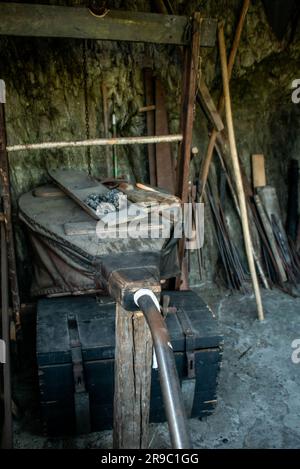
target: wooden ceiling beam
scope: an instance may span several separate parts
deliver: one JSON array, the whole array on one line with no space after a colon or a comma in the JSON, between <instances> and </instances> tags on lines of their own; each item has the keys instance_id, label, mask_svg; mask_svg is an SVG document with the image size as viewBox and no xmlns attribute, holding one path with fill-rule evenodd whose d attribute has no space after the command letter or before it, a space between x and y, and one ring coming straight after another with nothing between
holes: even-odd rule
<instances>
[{"instance_id":1,"label":"wooden ceiling beam","mask_svg":"<svg viewBox=\"0 0 300 469\"><path fill-rule=\"evenodd\" d=\"M190 39L188 34L190 19L184 16L166 15L151 13L112 10L108 10L104 16L100 17L93 15L88 8L78 7L67 7L47 5L10 3L0 3L0 35L43 37L72 38L125 41L167 44L187 45ZM216 38L216 20L203 18L201 29L201 47L214 47Z\"/></svg>"}]
</instances>

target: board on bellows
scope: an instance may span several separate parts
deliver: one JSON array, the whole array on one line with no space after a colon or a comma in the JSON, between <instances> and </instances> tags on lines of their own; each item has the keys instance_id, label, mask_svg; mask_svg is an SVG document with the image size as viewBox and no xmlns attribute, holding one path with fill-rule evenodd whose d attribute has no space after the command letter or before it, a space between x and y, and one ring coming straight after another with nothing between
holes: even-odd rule
<instances>
[{"instance_id":1,"label":"board on bellows","mask_svg":"<svg viewBox=\"0 0 300 469\"><path fill-rule=\"evenodd\" d=\"M88 205L87 205L85 201L90 194L104 195L109 192L109 189L107 188L96 179L84 172L70 169L62 169L60 170L49 170L49 174L51 177L60 188L76 202L91 216L96 219L100 219L95 210Z\"/></svg>"}]
</instances>

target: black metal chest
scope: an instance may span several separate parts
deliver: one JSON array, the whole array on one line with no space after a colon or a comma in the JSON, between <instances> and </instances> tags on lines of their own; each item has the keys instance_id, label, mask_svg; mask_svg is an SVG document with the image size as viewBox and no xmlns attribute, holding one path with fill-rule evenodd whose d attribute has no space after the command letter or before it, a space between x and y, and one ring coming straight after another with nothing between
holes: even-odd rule
<instances>
[{"instance_id":1,"label":"black metal chest","mask_svg":"<svg viewBox=\"0 0 300 469\"><path fill-rule=\"evenodd\" d=\"M113 417L114 369L115 330L115 303L109 298L98 299L91 297L64 297L66 298L43 299L38 302L37 329L37 358L39 374L41 409L46 431L51 435L75 433L74 364L74 350L71 345L80 346L83 377L89 404L89 414L91 430L96 431L112 428ZM218 332L217 323L211 312L201 298L192 291L186 292L165 292L171 299L172 312L167 314L166 320L176 358L176 365L190 417L202 417L210 414L216 405L217 397L217 381L221 362L223 337ZM164 411L157 368L152 370L150 421L160 422L165 420ZM76 326L75 333L71 325L75 320Z\"/></svg>"}]
</instances>

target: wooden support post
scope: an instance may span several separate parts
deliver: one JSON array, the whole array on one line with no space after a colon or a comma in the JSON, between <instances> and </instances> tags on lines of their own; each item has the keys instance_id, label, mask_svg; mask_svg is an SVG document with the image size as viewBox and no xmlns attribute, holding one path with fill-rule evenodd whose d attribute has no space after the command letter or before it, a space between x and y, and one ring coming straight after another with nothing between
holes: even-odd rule
<instances>
[{"instance_id":1,"label":"wooden support post","mask_svg":"<svg viewBox=\"0 0 300 469\"><path fill-rule=\"evenodd\" d=\"M104 135L105 139L109 138L109 118L108 103L107 88L105 84L106 83L102 83L102 97L103 113ZM107 177L112 177L113 173L112 157L112 153L111 149L107 146L105 146L106 168L107 166Z\"/></svg>"},{"instance_id":2,"label":"wooden support post","mask_svg":"<svg viewBox=\"0 0 300 469\"><path fill-rule=\"evenodd\" d=\"M181 199L183 203L187 203L188 199L189 177L193 127L196 90L198 74L200 46L201 24L201 20L200 13L195 13L193 20L192 42L190 48L185 48L184 63L184 70L182 92L181 117L181 131L183 138L180 147L177 163L176 174L177 178L176 185L176 193ZM183 237L179 242L178 249L179 264L182 272L182 278L178 277L176 283L176 288L181 288L182 284L186 289L188 286L188 270L185 264L184 256L185 250L185 241Z\"/></svg>"},{"instance_id":3,"label":"wooden support post","mask_svg":"<svg viewBox=\"0 0 300 469\"><path fill-rule=\"evenodd\" d=\"M227 67L228 73L228 77L229 81L230 81L235 60L245 20L250 4L250 0L244 0L243 5L238 24L230 53ZM200 201L203 197L203 196L209 172L209 170L218 133L218 131L214 128L210 137L206 155L201 166L200 171L199 179L200 183ZM224 109L224 95L222 94L219 100L218 107L218 111L221 117Z\"/></svg>"},{"instance_id":4,"label":"wooden support post","mask_svg":"<svg viewBox=\"0 0 300 469\"><path fill-rule=\"evenodd\" d=\"M246 202L238 156L235 139L232 114L228 72L225 41L223 25L221 24L218 31L221 63L223 83L223 87L225 102L226 117L229 141L233 167L235 175L235 179L241 215L242 226L246 252L254 290L257 306L259 320L264 320L264 315L258 281L254 263L252 242L250 234L247 211Z\"/></svg>"},{"instance_id":5,"label":"wooden support post","mask_svg":"<svg viewBox=\"0 0 300 469\"><path fill-rule=\"evenodd\" d=\"M20 302L18 281L16 267L16 263L12 222L11 199L10 187L9 168L8 158L6 148L6 133L5 110L5 82L0 79L0 173L2 190L3 210L6 221L6 225L8 248L8 256L9 276L13 307L14 317L17 326L20 324Z\"/></svg>"},{"instance_id":6,"label":"wooden support post","mask_svg":"<svg viewBox=\"0 0 300 469\"><path fill-rule=\"evenodd\" d=\"M123 309L121 305L117 302L116 307L116 340L115 363L115 383L114 406L114 431L113 436L114 444L114 448L123 449L136 449L148 447L148 433L152 360L152 343L151 334L144 316L142 312L129 312Z\"/></svg>"},{"instance_id":7,"label":"wooden support post","mask_svg":"<svg viewBox=\"0 0 300 469\"><path fill-rule=\"evenodd\" d=\"M155 148L156 162L156 172L157 186L173 194L175 193L174 168L171 147L170 143L158 143ZM165 96L161 81L156 77L155 84L155 135L159 136L162 135L167 135L169 132L167 112L165 102Z\"/></svg>"},{"instance_id":8,"label":"wooden support post","mask_svg":"<svg viewBox=\"0 0 300 469\"><path fill-rule=\"evenodd\" d=\"M184 65L183 88L182 97L180 125L181 125L181 133L183 137L180 147L177 164L177 194L185 204L188 200L188 189L191 151L195 103L196 90L198 74L200 43L200 38L201 20L200 13L195 13L193 21L192 43L190 47L185 50Z\"/></svg>"},{"instance_id":9,"label":"wooden support post","mask_svg":"<svg viewBox=\"0 0 300 469\"><path fill-rule=\"evenodd\" d=\"M154 104L154 87L152 69L148 68L144 68L144 77L145 99L145 105L148 107ZM150 184L153 186L157 186L156 169L155 146L152 142L147 147L148 154L149 174ZM155 119L154 110L147 112L146 118L147 128L147 135L155 135Z\"/></svg>"}]
</instances>

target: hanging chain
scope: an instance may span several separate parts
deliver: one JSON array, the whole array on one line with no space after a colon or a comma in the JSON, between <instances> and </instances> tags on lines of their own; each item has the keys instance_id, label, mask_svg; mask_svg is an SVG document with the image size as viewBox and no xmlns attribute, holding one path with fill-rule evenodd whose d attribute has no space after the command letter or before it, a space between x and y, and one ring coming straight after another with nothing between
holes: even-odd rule
<instances>
[{"instance_id":1,"label":"hanging chain","mask_svg":"<svg viewBox=\"0 0 300 469\"><path fill-rule=\"evenodd\" d=\"M87 59L86 49L87 50L86 40L83 40L82 44L83 62L83 71L84 91L84 95L85 115L86 137L87 140L91 139L90 138L89 114L88 103L88 82ZM87 162L88 170L89 175L91 175L91 150L89 146L87 146L86 149Z\"/></svg>"}]
</instances>

